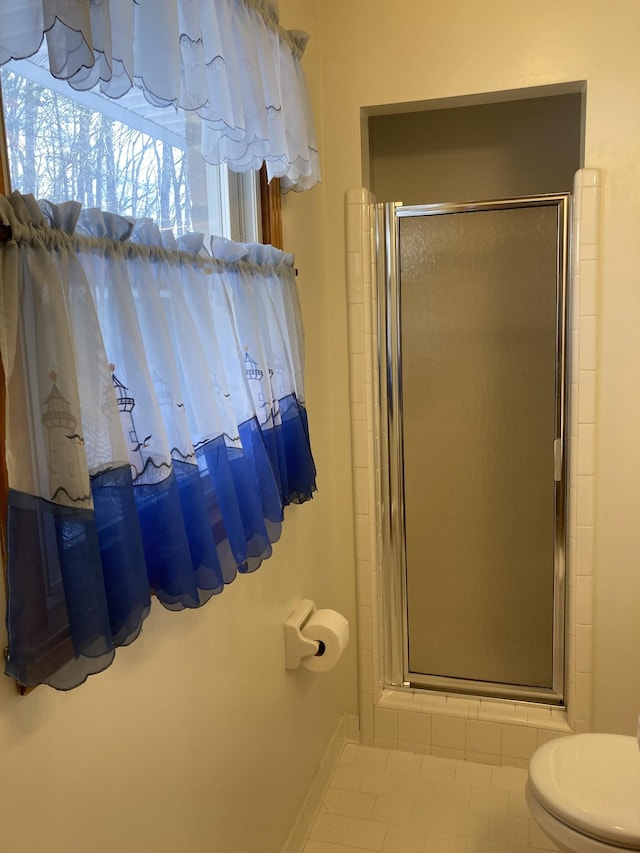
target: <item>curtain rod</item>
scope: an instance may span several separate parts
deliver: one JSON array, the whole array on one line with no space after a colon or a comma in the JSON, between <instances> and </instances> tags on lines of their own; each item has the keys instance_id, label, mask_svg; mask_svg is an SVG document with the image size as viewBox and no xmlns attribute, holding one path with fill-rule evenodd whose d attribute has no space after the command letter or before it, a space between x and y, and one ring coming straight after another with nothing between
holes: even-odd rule
<instances>
[{"instance_id":1,"label":"curtain rod","mask_svg":"<svg viewBox=\"0 0 640 853\"><path fill-rule=\"evenodd\" d=\"M215 266L220 266L224 269L229 267L233 268L237 262L226 262L212 257L194 256L194 260L198 259L204 264L211 263ZM12 229L10 225L6 224L0 224L0 244L10 242L13 237ZM296 277L299 275L298 267L294 267L293 270ZM180 252L176 253L185 255L189 253ZM258 267L264 266L260 264L254 265ZM252 265L252 262L244 262ZM87 242L92 239L88 238ZM140 244L132 244L136 246Z\"/></svg>"}]
</instances>

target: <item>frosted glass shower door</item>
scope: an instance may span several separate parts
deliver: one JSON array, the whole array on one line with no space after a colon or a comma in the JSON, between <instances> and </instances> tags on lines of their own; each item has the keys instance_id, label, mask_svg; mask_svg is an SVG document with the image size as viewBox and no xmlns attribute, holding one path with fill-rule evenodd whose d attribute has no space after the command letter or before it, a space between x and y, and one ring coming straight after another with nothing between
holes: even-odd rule
<instances>
[{"instance_id":1,"label":"frosted glass shower door","mask_svg":"<svg viewBox=\"0 0 640 853\"><path fill-rule=\"evenodd\" d=\"M554 626L557 622L556 575L562 509L557 486L562 467L558 455L562 430L562 353L563 295L559 241L562 212L556 203L505 207L398 208L398 371L400 380L405 582L406 677L413 682L421 676L551 689L554 681Z\"/></svg>"}]
</instances>

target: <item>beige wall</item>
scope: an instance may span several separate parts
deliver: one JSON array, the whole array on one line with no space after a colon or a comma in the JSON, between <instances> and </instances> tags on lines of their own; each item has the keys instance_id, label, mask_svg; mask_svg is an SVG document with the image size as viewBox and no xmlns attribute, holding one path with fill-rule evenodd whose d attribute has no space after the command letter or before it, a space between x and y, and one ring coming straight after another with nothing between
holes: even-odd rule
<instances>
[{"instance_id":1,"label":"beige wall","mask_svg":"<svg viewBox=\"0 0 640 853\"><path fill-rule=\"evenodd\" d=\"M430 109L407 113L370 116L369 123L371 190L379 202L401 201L406 205L507 198L546 193L572 192L575 172L581 167L581 110L582 96L579 92L542 98L532 98L446 109Z\"/></svg>"},{"instance_id":2,"label":"beige wall","mask_svg":"<svg viewBox=\"0 0 640 853\"><path fill-rule=\"evenodd\" d=\"M318 26L313 33L322 50L322 162L324 171L325 225L316 238L331 247L327 268L327 287L337 309L344 300L344 191L363 182L359 109L384 104L399 104L587 80L585 165L603 170L602 238L597 417L599 424L596 465L595 525L594 728L631 733L640 707L640 540L640 396L637 391L640 362L639 308L640 241L636 238L640 217L640 111L638 107L640 71L640 5L634 0L541 0L533 5L506 0L430 2L407 0L392 5L386 0L320 0ZM348 365L343 314L333 316L333 363ZM330 376L336 388L336 405L342 404L344 380L335 369Z\"/></svg>"},{"instance_id":3,"label":"beige wall","mask_svg":"<svg viewBox=\"0 0 640 853\"><path fill-rule=\"evenodd\" d=\"M286 247L296 250L302 306L307 328L307 397L312 441L318 468L318 494L309 505L288 507L281 541L274 546L274 555L253 575L241 577L198 612L169 613L155 602L140 638L130 647L119 650L112 668L66 695L42 686L26 698L18 698L10 679L0 678L0 850L4 853L128 853L135 851L206 853L276 853L280 851L343 712L356 714L355 642L335 670L325 674L284 671L283 621L301 597L313 598L319 606L340 609L354 623L353 539L349 522L350 480L344 476L344 426L337 427L331 378L334 317L345 322L326 285L326 254L322 231L324 189L295 198L295 215L285 212ZM284 22L317 33L318 27L311 4L295 4L289 15L283 7ZM317 113L320 109L319 41L316 36L305 60Z\"/></svg>"}]
</instances>

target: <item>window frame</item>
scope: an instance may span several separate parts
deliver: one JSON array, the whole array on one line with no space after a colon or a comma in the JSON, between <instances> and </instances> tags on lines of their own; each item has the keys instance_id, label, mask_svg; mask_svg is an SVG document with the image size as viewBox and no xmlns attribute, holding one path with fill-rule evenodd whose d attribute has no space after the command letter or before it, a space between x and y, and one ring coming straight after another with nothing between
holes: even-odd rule
<instances>
[{"instance_id":1,"label":"window frame","mask_svg":"<svg viewBox=\"0 0 640 853\"><path fill-rule=\"evenodd\" d=\"M6 399L4 366L0 355L0 560L2 564L3 582L5 586L5 600L8 601L8 581L6 569L7 559L7 525L8 503L8 474L6 464ZM5 195L10 192L10 186L8 162L8 153L4 120L4 106L2 98L2 91L0 86L0 192ZM22 696L27 692L25 688L17 684L18 691ZM8 650L4 649L5 656Z\"/></svg>"}]
</instances>

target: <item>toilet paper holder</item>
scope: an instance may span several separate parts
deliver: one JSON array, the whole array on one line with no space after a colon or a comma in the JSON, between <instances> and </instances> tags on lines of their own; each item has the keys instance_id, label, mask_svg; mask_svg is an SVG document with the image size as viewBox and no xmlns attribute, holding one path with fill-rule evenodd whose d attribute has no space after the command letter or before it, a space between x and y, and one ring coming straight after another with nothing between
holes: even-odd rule
<instances>
[{"instance_id":1,"label":"toilet paper holder","mask_svg":"<svg viewBox=\"0 0 640 853\"><path fill-rule=\"evenodd\" d=\"M284 623L285 661L285 669L297 669L300 665L303 658L316 655L320 649L320 645L318 641L307 638L302 635L301 630L311 616L316 610L316 606L313 601L305 599L298 604Z\"/></svg>"}]
</instances>

